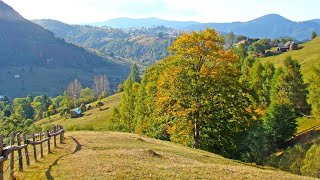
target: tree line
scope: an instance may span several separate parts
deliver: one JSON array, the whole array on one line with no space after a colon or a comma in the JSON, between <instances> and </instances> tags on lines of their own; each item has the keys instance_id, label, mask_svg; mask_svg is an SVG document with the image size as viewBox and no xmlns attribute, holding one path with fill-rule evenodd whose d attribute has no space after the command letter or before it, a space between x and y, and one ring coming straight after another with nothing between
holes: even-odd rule
<instances>
[{"instance_id":1,"label":"tree line","mask_svg":"<svg viewBox=\"0 0 320 180\"><path fill-rule=\"evenodd\" d=\"M276 69L273 64L261 62L254 56L250 55L249 50L240 46L229 48L225 47L225 38L211 28L200 32L185 33L178 37L169 48L169 56L147 69L140 81L135 70L133 70L123 85L122 101L118 107L113 110L113 130L139 133L156 138L180 143L185 145L210 151L227 157L264 165L269 154L280 148L285 147L288 140L292 138L297 130L297 118L307 114L319 115L319 105L317 97L320 93L319 82L319 69L315 69L314 73L317 77L310 81L308 85L304 82L300 65L297 60L288 57L284 59L282 67Z\"/></svg>"},{"instance_id":2,"label":"tree line","mask_svg":"<svg viewBox=\"0 0 320 180\"><path fill-rule=\"evenodd\" d=\"M66 90L62 95L52 98L45 95L36 96L34 97L30 96L23 98L16 98L11 102L7 96L0 103L0 134L7 135L11 132L16 131L20 131L31 130L34 128L33 123L43 118L50 117L50 116L58 113L62 116L67 117L71 109L78 107L83 104L87 104L106 97L111 93L110 89L110 85L108 79L106 75L100 75L94 77L93 82L93 88L88 88L90 87L83 88L80 82L76 79L70 82Z\"/></svg>"}]
</instances>

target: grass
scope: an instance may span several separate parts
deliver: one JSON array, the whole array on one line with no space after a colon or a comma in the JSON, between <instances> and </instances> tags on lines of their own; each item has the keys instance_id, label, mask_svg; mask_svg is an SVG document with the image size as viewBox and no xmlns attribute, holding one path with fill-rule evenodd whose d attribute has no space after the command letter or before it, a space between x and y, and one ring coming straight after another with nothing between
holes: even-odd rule
<instances>
[{"instance_id":1,"label":"grass","mask_svg":"<svg viewBox=\"0 0 320 180\"><path fill-rule=\"evenodd\" d=\"M99 108L95 108L95 106L97 102L95 102L91 104L94 109L85 112L83 117L78 118L74 118L74 119L62 117L61 118L59 114L51 116L50 118L46 118L39 121L35 123L36 125L44 127L52 127L52 125L56 125L59 124L63 126L67 131L81 130L102 131L110 130L110 121L112 116L113 108L117 106L120 102L121 96L123 94L116 94L101 100L101 101L105 104L101 107L102 111L99 110Z\"/></svg>"},{"instance_id":2,"label":"grass","mask_svg":"<svg viewBox=\"0 0 320 180\"><path fill-rule=\"evenodd\" d=\"M76 131L66 133L66 139L64 144L59 144L57 149L54 150L53 154L47 155L38 162L27 168L24 173L16 173L17 179L307 179L309 178L271 169L265 169L233 161L211 153L182 146L178 144L148 138L133 134L112 132L98 132Z\"/></svg>"},{"instance_id":3,"label":"grass","mask_svg":"<svg viewBox=\"0 0 320 180\"><path fill-rule=\"evenodd\" d=\"M310 71L314 68L312 67L319 66L320 64L320 37L317 37L317 38L313 40L301 45L303 49L283 53L279 55L267 57L265 58L260 58L261 62L269 62L274 63L276 67L278 67L282 66L282 61L288 56L292 56L293 59L298 60L301 65L302 73L304 75L304 79L307 81L310 76Z\"/></svg>"}]
</instances>

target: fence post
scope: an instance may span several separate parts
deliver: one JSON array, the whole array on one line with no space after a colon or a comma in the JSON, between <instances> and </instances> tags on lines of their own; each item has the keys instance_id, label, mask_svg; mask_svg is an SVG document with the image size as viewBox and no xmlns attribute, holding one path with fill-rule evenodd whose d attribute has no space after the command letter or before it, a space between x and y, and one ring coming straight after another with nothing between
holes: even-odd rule
<instances>
[{"instance_id":1,"label":"fence post","mask_svg":"<svg viewBox=\"0 0 320 180\"><path fill-rule=\"evenodd\" d=\"M64 143L63 142L63 133L61 131L60 136L60 144ZM62 130L61 126L59 124L59 130Z\"/></svg>"},{"instance_id":2,"label":"fence post","mask_svg":"<svg viewBox=\"0 0 320 180\"><path fill-rule=\"evenodd\" d=\"M54 147L57 147L56 140L56 136L54 136ZM55 125L53 131L54 133L58 131L56 131L56 126Z\"/></svg>"},{"instance_id":3,"label":"fence post","mask_svg":"<svg viewBox=\"0 0 320 180\"><path fill-rule=\"evenodd\" d=\"M28 146L26 146L25 149L26 162L27 166L30 166L30 161L29 157ZM28 144L27 140L27 136L26 133L23 134L24 144Z\"/></svg>"},{"instance_id":4,"label":"fence post","mask_svg":"<svg viewBox=\"0 0 320 180\"><path fill-rule=\"evenodd\" d=\"M4 146L3 141L3 137L4 139L3 135L0 135L0 157L3 156L3 148ZM3 169L3 163L0 163L0 180L3 180L3 172L4 174Z\"/></svg>"},{"instance_id":5,"label":"fence post","mask_svg":"<svg viewBox=\"0 0 320 180\"><path fill-rule=\"evenodd\" d=\"M41 143L40 146L40 153L42 159L44 157L43 152L43 143ZM39 138L41 142L42 138L42 135L44 134L40 133L39 134L40 138Z\"/></svg>"},{"instance_id":6,"label":"fence post","mask_svg":"<svg viewBox=\"0 0 320 180\"><path fill-rule=\"evenodd\" d=\"M37 158L36 145L33 145L34 154L34 158L35 162L37 162ZM35 136L33 132L32 136L32 140L35 141Z\"/></svg>"},{"instance_id":7,"label":"fence post","mask_svg":"<svg viewBox=\"0 0 320 180\"><path fill-rule=\"evenodd\" d=\"M19 167L19 171L22 172L23 170L23 163L22 150L20 150L22 149L18 150L18 155ZM18 133L16 137L17 137L17 145L20 146L21 146L21 142L20 133Z\"/></svg>"},{"instance_id":8,"label":"fence post","mask_svg":"<svg viewBox=\"0 0 320 180\"><path fill-rule=\"evenodd\" d=\"M15 179L14 172L14 151L12 151L10 155L11 155L10 160L10 179ZM14 144L14 133L13 131L10 135L10 146L13 146Z\"/></svg>"},{"instance_id":9,"label":"fence post","mask_svg":"<svg viewBox=\"0 0 320 180\"><path fill-rule=\"evenodd\" d=\"M50 145L50 134L48 129L47 132L47 137L49 138L47 143L48 145L48 154L52 153L51 152Z\"/></svg>"},{"instance_id":10,"label":"fence post","mask_svg":"<svg viewBox=\"0 0 320 180\"><path fill-rule=\"evenodd\" d=\"M62 136L62 140L64 141L65 140L64 133L63 131ZM65 130L64 129L63 126L61 124L61 129Z\"/></svg>"}]
</instances>

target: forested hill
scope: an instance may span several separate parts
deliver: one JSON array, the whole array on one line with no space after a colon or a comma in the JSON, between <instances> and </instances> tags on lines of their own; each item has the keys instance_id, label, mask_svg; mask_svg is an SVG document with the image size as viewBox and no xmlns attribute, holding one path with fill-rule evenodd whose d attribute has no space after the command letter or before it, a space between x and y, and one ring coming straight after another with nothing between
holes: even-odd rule
<instances>
[{"instance_id":1,"label":"forested hill","mask_svg":"<svg viewBox=\"0 0 320 180\"><path fill-rule=\"evenodd\" d=\"M99 74L107 74L110 78L112 86L115 87L120 83L127 74L129 68L104 59L94 54L90 53L84 49L72 44L66 43L63 39L55 38L53 33L44 29L44 28L27 20L20 15L12 8L0 0L0 65L1 69L0 74L0 81L1 83L0 94L15 97L28 95L33 92L39 92L43 94L54 95L61 94L71 80L78 78L85 86L90 85L94 75Z\"/></svg>"},{"instance_id":2,"label":"forested hill","mask_svg":"<svg viewBox=\"0 0 320 180\"><path fill-rule=\"evenodd\" d=\"M71 25L53 20L48 19L44 20L34 20L33 22L38 24L48 30L53 32L58 37L63 38L68 42L90 49L97 51L102 55L117 61L125 61L131 63L132 61L144 66L149 66L159 60L167 56L167 49L174 39L174 38L181 33L177 30L161 26L157 27L147 28L118 29L109 27L100 27L76 25Z\"/></svg>"}]
</instances>

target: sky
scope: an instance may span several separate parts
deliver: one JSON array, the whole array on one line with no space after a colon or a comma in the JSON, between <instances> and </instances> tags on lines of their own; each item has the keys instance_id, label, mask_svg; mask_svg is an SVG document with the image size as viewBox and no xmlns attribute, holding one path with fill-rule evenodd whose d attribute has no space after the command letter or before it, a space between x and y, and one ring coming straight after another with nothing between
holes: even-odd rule
<instances>
[{"instance_id":1,"label":"sky","mask_svg":"<svg viewBox=\"0 0 320 180\"><path fill-rule=\"evenodd\" d=\"M278 14L295 21L300 21L314 19L320 19L320 0L1 0L11 6L23 16L28 19L53 19L72 24L81 24L105 21L109 19L120 17L141 18L152 17L156 17L169 20L188 20L202 22L223 22L248 21L264 15L273 13Z\"/></svg>"}]
</instances>

